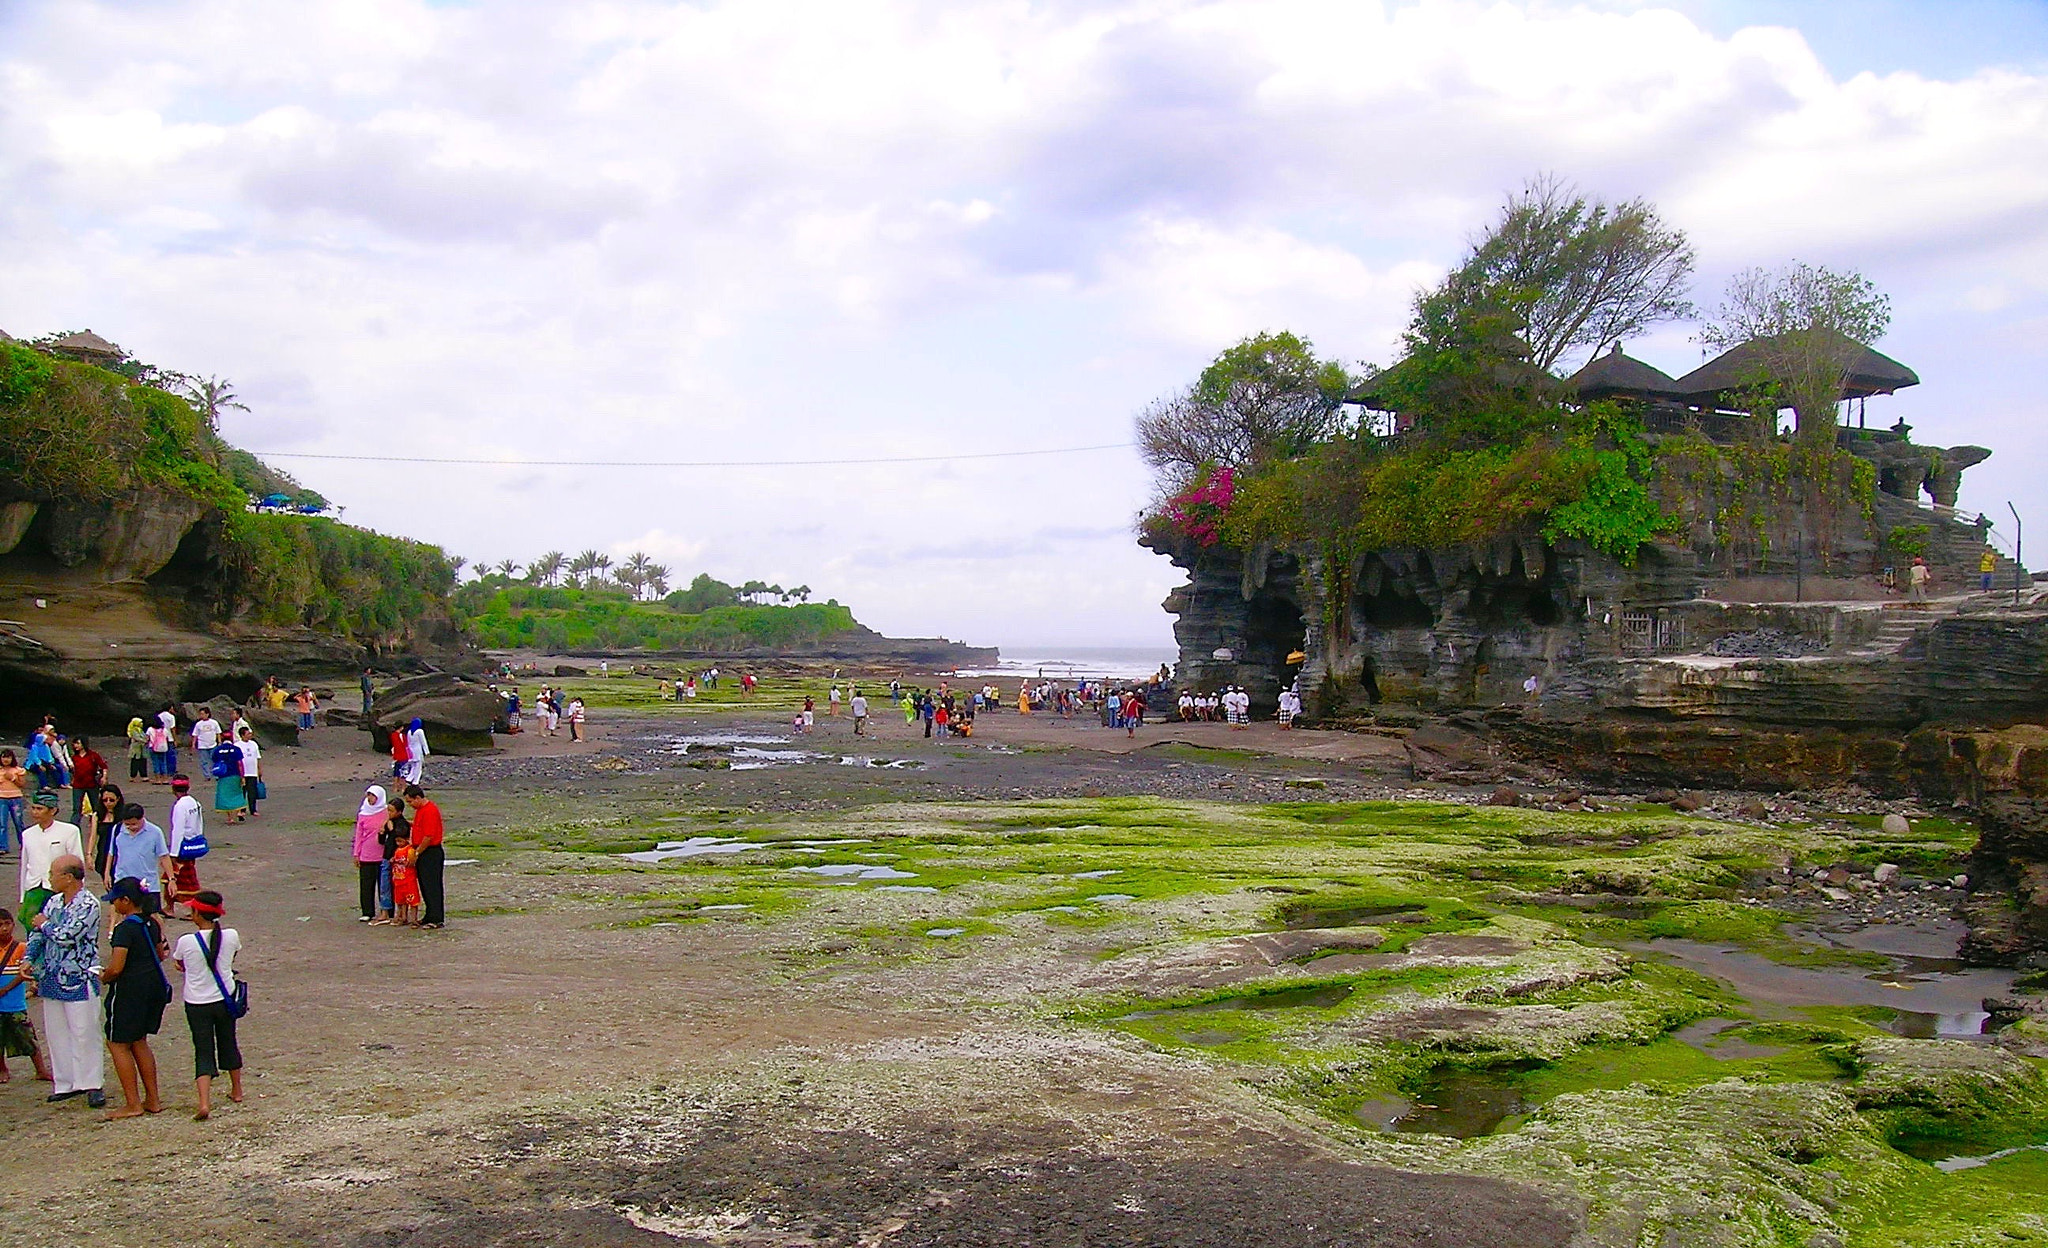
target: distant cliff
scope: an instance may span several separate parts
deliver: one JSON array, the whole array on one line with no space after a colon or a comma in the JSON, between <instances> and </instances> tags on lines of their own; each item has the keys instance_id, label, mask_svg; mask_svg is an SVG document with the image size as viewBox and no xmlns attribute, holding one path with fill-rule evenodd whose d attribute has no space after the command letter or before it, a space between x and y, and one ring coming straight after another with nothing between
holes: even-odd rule
<instances>
[{"instance_id":1,"label":"distant cliff","mask_svg":"<svg viewBox=\"0 0 2048 1248\"><path fill-rule=\"evenodd\" d=\"M366 656L390 651L457 657L464 646L446 607L455 572L439 548L356 529L318 516L253 513L242 477L262 466L216 439L186 399L107 370L0 341L0 510L0 679L21 692L6 709L17 717L52 711L87 720L120 719L154 702L247 693L262 676L356 664Z\"/></svg>"}]
</instances>

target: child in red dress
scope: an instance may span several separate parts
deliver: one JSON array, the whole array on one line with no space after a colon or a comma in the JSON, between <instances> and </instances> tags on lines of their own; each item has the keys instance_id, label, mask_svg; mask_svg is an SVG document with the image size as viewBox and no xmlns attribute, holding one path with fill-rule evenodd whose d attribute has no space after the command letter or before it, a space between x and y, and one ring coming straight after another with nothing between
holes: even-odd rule
<instances>
[{"instance_id":1,"label":"child in red dress","mask_svg":"<svg viewBox=\"0 0 2048 1248\"><path fill-rule=\"evenodd\" d=\"M421 919L422 898L414 865L414 852L408 833L401 833L392 860L392 889L395 925L417 926Z\"/></svg>"}]
</instances>

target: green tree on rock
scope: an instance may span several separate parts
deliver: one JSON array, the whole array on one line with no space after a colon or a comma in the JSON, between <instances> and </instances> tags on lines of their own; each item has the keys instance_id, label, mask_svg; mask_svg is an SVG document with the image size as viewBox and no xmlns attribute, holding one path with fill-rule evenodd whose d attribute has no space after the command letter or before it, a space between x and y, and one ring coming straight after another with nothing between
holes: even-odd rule
<instances>
[{"instance_id":1,"label":"green tree on rock","mask_svg":"<svg viewBox=\"0 0 2048 1248\"><path fill-rule=\"evenodd\" d=\"M1317 359L1312 343L1290 332L1263 332L1243 340L1219 354L1188 389L1156 402L1137 419L1137 435L1141 453L1168 491L1181 488L1208 468L1246 469L1298 455L1337 432L1352 378L1340 363Z\"/></svg>"},{"instance_id":2,"label":"green tree on rock","mask_svg":"<svg viewBox=\"0 0 2048 1248\"><path fill-rule=\"evenodd\" d=\"M1889 329L1890 300L1860 273L1796 263L1774 271L1750 269L1732 278L1722 303L1700 335L1701 341L1724 350L1744 345L1752 354L1759 388L1773 390L1773 398L1794 409L1800 440L1830 446L1835 436L1844 384L1856 360Z\"/></svg>"}]
</instances>

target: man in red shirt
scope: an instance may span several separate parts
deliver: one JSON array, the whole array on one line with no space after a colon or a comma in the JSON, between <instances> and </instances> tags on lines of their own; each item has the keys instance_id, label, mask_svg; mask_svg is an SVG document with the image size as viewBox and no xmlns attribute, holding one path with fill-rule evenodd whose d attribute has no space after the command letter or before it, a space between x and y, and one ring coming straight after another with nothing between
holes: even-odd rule
<instances>
[{"instance_id":1,"label":"man in red shirt","mask_svg":"<svg viewBox=\"0 0 2048 1248\"><path fill-rule=\"evenodd\" d=\"M422 929L441 929L444 925L444 873L445 859L443 818L438 806L428 799L423 787L411 783L403 790L412 818L411 840L414 870L423 903Z\"/></svg>"},{"instance_id":2,"label":"man in red shirt","mask_svg":"<svg viewBox=\"0 0 2048 1248\"><path fill-rule=\"evenodd\" d=\"M96 794L107 778L108 760L91 749L88 739L79 735L71 741L73 806L71 823L79 823L85 810L97 803Z\"/></svg>"}]
</instances>

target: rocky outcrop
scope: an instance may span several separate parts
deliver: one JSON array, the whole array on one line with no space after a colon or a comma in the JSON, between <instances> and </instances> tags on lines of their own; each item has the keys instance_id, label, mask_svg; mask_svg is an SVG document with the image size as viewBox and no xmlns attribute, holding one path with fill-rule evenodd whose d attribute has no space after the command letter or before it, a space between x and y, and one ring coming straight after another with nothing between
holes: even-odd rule
<instances>
[{"instance_id":1,"label":"rocky outcrop","mask_svg":"<svg viewBox=\"0 0 2048 1248\"><path fill-rule=\"evenodd\" d=\"M378 752L387 752L390 731L408 726L414 718L421 720L433 753L455 755L482 753L495 749L491 730L504 714L504 701L485 684L449 673L432 673L401 680L375 691L370 714L364 724L370 736L370 748Z\"/></svg>"}]
</instances>

